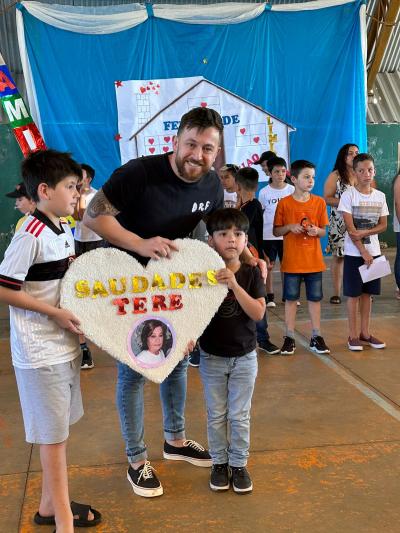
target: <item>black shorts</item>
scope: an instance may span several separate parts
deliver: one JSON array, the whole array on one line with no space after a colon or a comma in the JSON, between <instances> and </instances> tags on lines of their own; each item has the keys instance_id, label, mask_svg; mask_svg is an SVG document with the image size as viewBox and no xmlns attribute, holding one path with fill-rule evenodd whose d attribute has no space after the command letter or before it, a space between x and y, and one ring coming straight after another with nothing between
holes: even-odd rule
<instances>
[{"instance_id":1,"label":"black shorts","mask_svg":"<svg viewBox=\"0 0 400 533\"><path fill-rule=\"evenodd\" d=\"M358 268L363 265L364 261L362 257L344 255L343 280L343 294L348 297L358 297L362 294L379 295L381 291L381 278L364 283L363 282Z\"/></svg>"},{"instance_id":2,"label":"black shorts","mask_svg":"<svg viewBox=\"0 0 400 533\"><path fill-rule=\"evenodd\" d=\"M283 254L283 240L280 239L276 240L263 240L263 250L265 254L271 262L275 262L277 257L279 257L279 261L282 262Z\"/></svg>"}]
</instances>

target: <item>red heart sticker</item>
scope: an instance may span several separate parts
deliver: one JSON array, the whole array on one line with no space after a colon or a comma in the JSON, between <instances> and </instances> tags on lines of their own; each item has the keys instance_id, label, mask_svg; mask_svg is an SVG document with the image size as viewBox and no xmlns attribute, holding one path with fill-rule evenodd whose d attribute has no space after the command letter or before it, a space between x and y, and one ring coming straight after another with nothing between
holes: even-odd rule
<instances>
[{"instance_id":1,"label":"red heart sticker","mask_svg":"<svg viewBox=\"0 0 400 533\"><path fill-rule=\"evenodd\" d=\"M169 151L169 147L167 146L163 146L163 150L165 153Z\"/></svg>"},{"instance_id":2,"label":"red heart sticker","mask_svg":"<svg viewBox=\"0 0 400 533\"><path fill-rule=\"evenodd\" d=\"M153 82L151 81L149 81L149 85L153 85Z\"/></svg>"},{"instance_id":3,"label":"red heart sticker","mask_svg":"<svg viewBox=\"0 0 400 533\"><path fill-rule=\"evenodd\" d=\"M142 93L146 92L146 88L144 87L140 87L140 92Z\"/></svg>"},{"instance_id":4,"label":"red heart sticker","mask_svg":"<svg viewBox=\"0 0 400 533\"><path fill-rule=\"evenodd\" d=\"M160 88L160 85L158 83L157 88Z\"/></svg>"},{"instance_id":5,"label":"red heart sticker","mask_svg":"<svg viewBox=\"0 0 400 533\"><path fill-rule=\"evenodd\" d=\"M147 90L150 90L150 88L151 87L147 86Z\"/></svg>"},{"instance_id":6,"label":"red heart sticker","mask_svg":"<svg viewBox=\"0 0 400 533\"><path fill-rule=\"evenodd\" d=\"M246 130L245 128L241 128L240 131L241 134L244 134Z\"/></svg>"},{"instance_id":7,"label":"red heart sticker","mask_svg":"<svg viewBox=\"0 0 400 533\"><path fill-rule=\"evenodd\" d=\"M200 106L201 104L201 107L205 108L203 107L207 107L207 102L201 102Z\"/></svg>"},{"instance_id":8,"label":"red heart sticker","mask_svg":"<svg viewBox=\"0 0 400 533\"><path fill-rule=\"evenodd\" d=\"M257 143L259 142L260 138L257 136L253 138L254 142Z\"/></svg>"},{"instance_id":9,"label":"red heart sticker","mask_svg":"<svg viewBox=\"0 0 400 533\"><path fill-rule=\"evenodd\" d=\"M154 147L150 147L149 150L149 151L152 155L155 151L155 148Z\"/></svg>"},{"instance_id":10,"label":"red heart sticker","mask_svg":"<svg viewBox=\"0 0 400 533\"><path fill-rule=\"evenodd\" d=\"M148 140L150 144L154 144L154 138L149 138Z\"/></svg>"},{"instance_id":11,"label":"red heart sticker","mask_svg":"<svg viewBox=\"0 0 400 533\"><path fill-rule=\"evenodd\" d=\"M166 137L164 137L164 140L167 144L170 140L170 137L168 136Z\"/></svg>"}]
</instances>

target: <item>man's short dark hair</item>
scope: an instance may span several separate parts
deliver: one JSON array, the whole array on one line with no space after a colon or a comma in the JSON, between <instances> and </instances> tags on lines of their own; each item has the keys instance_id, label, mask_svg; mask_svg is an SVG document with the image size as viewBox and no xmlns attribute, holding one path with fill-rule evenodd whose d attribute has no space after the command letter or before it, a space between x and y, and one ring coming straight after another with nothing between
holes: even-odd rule
<instances>
[{"instance_id":1,"label":"man's short dark hair","mask_svg":"<svg viewBox=\"0 0 400 533\"><path fill-rule=\"evenodd\" d=\"M214 211L208 218L206 222L207 231L212 238L214 232L226 230L230 229L234 227L247 234L249 227L249 221L246 215L241 211L235 208L225 208Z\"/></svg>"},{"instance_id":2,"label":"man's short dark hair","mask_svg":"<svg viewBox=\"0 0 400 533\"><path fill-rule=\"evenodd\" d=\"M252 192L257 190L258 184L258 172L253 168L249 167L245 167L239 169L235 176L236 181L244 190Z\"/></svg>"},{"instance_id":3,"label":"man's short dark hair","mask_svg":"<svg viewBox=\"0 0 400 533\"><path fill-rule=\"evenodd\" d=\"M95 175L95 169L89 165L84 163L82 163L81 166L82 170L85 170L87 174L88 178L89 176L91 180L92 181Z\"/></svg>"},{"instance_id":4,"label":"man's short dark hair","mask_svg":"<svg viewBox=\"0 0 400 533\"><path fill-rule=\"evenodd\" d=\"M41 183L45 183L52 188L55 188L58 183L68 176L75 176L79 179L82 177L81 166L73 159L69 153L61 152L52 149L48 149L31 153L21 164L21 170L23 179L28 193L35 202L39 202L38 191L38 187Z\"/></svg>"},{"instance_id":5,"label":"man's short dark hair","mask_svg":"<svg viewBox=\"0 0 400 533\"><path fill-rule=\"evenodd\" d=\"M273 168L276 166L282 166L286 168L287 168L287 165L285 159L281 157L271 157L267 162L267 166L269 171L272 172Z\"/></svg>"},{"instance_id":6,"label":"man's short dark hair","mask_svg":"<svg viewBox=\"0 0 400 533\"><path fill-rule=\"evenodd\" d=\"M313 169L317 168L314 166L316 165L311 162L306 160L295 160L291 165L290 173L293 177L297 178L303 169L308 168Z\"/></svg>"},{"instance_id":7,"label":"man's short dark hair","mask_svg":"<svg viewBox=\"0 0 400 533\"><path fill-rule=\"evenodd\" d=\"M353 162L353 169L355 170L358 164L364 161L370 161L374 164L375 162L373 156L367 153L359 153L358 155L354 157Z\"/></svg>"},{"instance_id":8,"label":"man's short dark hair","mask_svg":"<svg viewBox=\"0 0 400 533\"><path fill-rule=\"evenodd\" d=\"M191 130L189 129L197 128L201 132L209 127L213 127L217 129L220 135L220 141L222 140L223 128L223 124L222 119L218 112L210 108L198 107L192 109L187 113L182 116L177 134L179 136L185 128Z\"/></svg>"}]
</instances>

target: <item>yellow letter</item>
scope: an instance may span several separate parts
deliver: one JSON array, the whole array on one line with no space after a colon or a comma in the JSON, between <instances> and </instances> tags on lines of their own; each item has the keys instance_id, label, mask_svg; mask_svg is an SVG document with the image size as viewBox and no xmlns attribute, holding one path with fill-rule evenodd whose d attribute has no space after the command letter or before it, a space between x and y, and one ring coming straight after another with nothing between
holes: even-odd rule
<instances>
[{"instance_id":1,"label":"yellow letter","mask_svg":"<svg viewBox=\"0 0 400 533\"><path fill-rule=\"evenodd\" d=\"M148 288L149 283L148 282L147 278L142 276L134 276L132 279L132 292L134 293L138 293L145 292Z\"/></svg>"},{"instance_id":2,"label":"yellow letter","mask_svg":"<svg viewBox=\"0 0 400 533\"><path fill-rule=\"evenodd\" d=\"M115 295L120 295L125 293L126 291L126 278L124 277L120 278L121 288L117 290L117 279L115 278L111 278L108 280L111 293Z\"/></svg>"},{"instance_id":3,"label":"yellow letter","mask_svg":"<svg viewBox=\"0 0 400 533\"><path fill-rule=\"evenodd\" d=\"M97 298L98 295L105 297L109 295L109 294L102 283L102 282L99 281L97 279L94 283L93 287L93 291L92 298Z\"/></svg>"},{"instance_id":4,"label":"yellow letter","mask_svg":"<svg viewBox=\"0 0 400 533\"><path fill-rule=\"evenodd\" d=\"M215 270L208 270L207 273L207 280L209 285L217 285L218 283L215 276L216 272Z\"/></svg>"},{"instance_id":5,"label":"yellow letter","mask_svg":"<svg viewBox=\"0 0 400 533\"><path fill-rule=\"evenodd\" d=\"M153 290L157 288L157 289L164 290L166 289L166 286L162 278L159 274L155 273L153 278L152 285L151 289Z\"/></svg>"},{"instance_id":6,"label":"yellow letter","mask_svg":"<svg viewBox=\"0 0 400 533\"><path fill-rule=\"evenodd\" d=\"M75 296L79 298L84 298L90 296L90 289L89 284L87 280L78 280L75 284L75 289L76 291Z\"/></svg>"},{"instance_id":7,"label":"yellow letter","mask_svg":"<svg viewBox=\"0 0 400 533\"><path fill-rule=\"evenodd\" d=\"M185 282L185 278L184 274L177 272L175 272L170 274L170 288L173 289L179 289L183 287L184 287Z\"/></svg>"},{"instance_id":8,"label":"yellow letter","mask_svg":"<svg viewBox=\"0 0 400 533\"><path fill-rule=\"evenodd\" d=\"M202 286L200 279L202 277L202 273L196 272L194 273L190 273L189 276L189 287L190 289L201 288Z\"/></svg>"}]
</instances>

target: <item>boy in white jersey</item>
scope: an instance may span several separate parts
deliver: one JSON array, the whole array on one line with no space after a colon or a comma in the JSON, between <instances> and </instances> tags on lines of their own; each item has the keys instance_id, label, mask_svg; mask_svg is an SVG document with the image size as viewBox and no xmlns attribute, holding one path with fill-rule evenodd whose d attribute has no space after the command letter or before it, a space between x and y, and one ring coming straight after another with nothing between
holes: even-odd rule
<instances>
[{"instance_id":1,"label":"boy in white jersey","mask_svg":"<svg viewBox=\"0 0 400 533\"><path fill-rule=\"evenodd\" d=\"M270 175L269 185L260 190L259 196L259 200L264 211L263 217L264 221L263 232L263 249L265 254L269 260L268 270L269 270L266 283L267 301L267 307L276 307L274 300L273 280L272 271L278 256L281 263L282 262L283 254L283 237L275 237L273 234L273 224L276 208L280 200L285 197L294 193L294 186L285 182L287 170L286 161L280 157L272 157L267 162Z\"/></svg>"},{"instance_id":2,"label":"boy in white jersey","mask_svg":"<svg viewBox=\"0 0 400 533\"><path fill-rule=\"evenodd\" d=\"M83 413L80 385L79 321L70 311L59 308L60 283L74 255L74 240L67 223L59 219L73 213L79 197L76 185L81 175L81 168L68 154L50 150L44 150L30 155L22 164L22 174L28 193L37 205L37 209L27 219L13 238L0 265L0 300L10 305L11 349L23 416L27 442L39 444L43 476L41 500L34 521L41 525L57 524L57 530L68 533L72 533L75 526L98 524L101 519L100 513L82 504L69 503L66 457L66 445L70 425L78 421Z\"/></svg>"},{"instance_id":3,"label":"boy in white jersey","mask_svg":"<svg viewBox=\"0 0 400 533\"><path fill-rule=\"evenodd\" d=\"M362 264L371 265L375 257L381 256L378 234L384 232L387 227L387 217L389 213L384 193L373 188L372 184L375 174L374 160L371 155L363 153L357 155L353 160L353 167L357 180L356 185L348 188L342 195L337 209L343 216L347 231L345 235L344 252L343 293L348 297L347 302L349 329L348 348L353 351L363 351L363 344L368 344L374 348L380 349L385 348L386 344L370 334L371 296L380 294L380 278L363 284L359 269ZM360 335L358 335L357 324L357 312L359 306L361 321Z\"/></svg>"}]
</instances>

